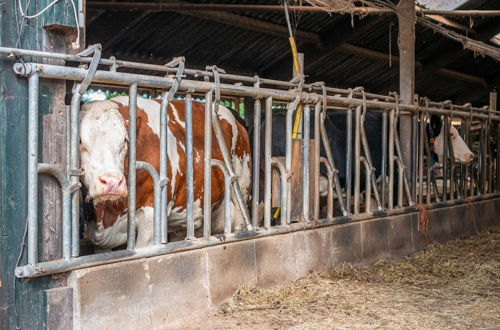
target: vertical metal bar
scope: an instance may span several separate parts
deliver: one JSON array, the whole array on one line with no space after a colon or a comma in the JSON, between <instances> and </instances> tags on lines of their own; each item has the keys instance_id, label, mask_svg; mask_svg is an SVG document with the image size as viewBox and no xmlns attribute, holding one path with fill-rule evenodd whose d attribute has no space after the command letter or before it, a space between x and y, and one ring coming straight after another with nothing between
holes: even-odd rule
<instances>
[{"instance_id":1,"label":"vertical metal bar","mask_svg":"<svg viewBox=\"0 0 500 330\"><path fill-rule=\"evenodd\" d=\"M314 151L315 166L314 171L314 201L315 201L313 213L313 220L319 220L320 194L319 188L320 168L320 147L321 143L320 134L320 120L322 104L323 103L319 102L315 104L314 121L314 140L315 138ZM323 98L323 102L326 102L326 98Z\"/></svg>"},{"instance_id":2,"label":"vertical metal bar","mask_svg":"<svg viewBox=\"0 0 500 330\"><path fill-rule=\"evenodd\" d=\"M389 178L388 209L391 210L393 209L393 204L394 172L394 148L395 114L395 110L391 108L389 115L389 135L388 158L388 164Z\"/></svg>"},{"instance_id":3,"label":"vertical metal bar","mask_svg":"<svg viewBox=\"0 0 500 330\"><path fill-rule=\"evenodd\" d=\"M271 162L272 146L271 142L272 138L272 105L273 101L271 97L266 98L265 121L265 164L264 166L265 170L264 174L265 176L265 181L264 202L265 206L264 221L264 228L271 228L271 185L272 173ZM282 217L286 216L285 214L281 214Z\"/></svg>"},{"instance_id":4,"label":"vertical metal bar","mask_svg":"<svg viewBox=\"0 0 500 330\"><path fill-rule=\"evenodd\" d=\"M480 144L481 156L480 177L480 181L481 193L484 194L486 193L486 185L487 157L487 135L485 125L485 121L481 119L481 137Z\"/></svg>"},{"instance_id":5,"label":"vertical metal bar","mask_svg":"<svg viewBox=\"0 0 500 330\"><path fill-rule=\"evenodd\" d=\"M72 235L71 226L71 194L69 189L62 189L63 201L63 205L62 209L63 217L63 258L68 261L71 257Z\"/></svg>"},{"instance_id":6,"label":"vertical metal bar","mask_svg":"<svg viewBox=\"0 0 500 330\"><path fill-rule=\"evenodd\" d=\"M388 118L387 111L383 111L382 116L382 146L381 169L381 201L382 209L386 209L386 192L385 194L386 188L387 166L387 132Z\"/></svg>"},{"instance_id":7,"label":"vertical metal bar","mask_svg":"<svg viewBox=\"0 0 500 330\"><path fill-rule=\"evenodd\" d=\"M253 148L253 174L252 178L253 180L252 185L253 189L252 200L252 225L255 229L258 225L259 219L259 206L260 198L259 194L260 170L260 143L261 139L260 135L261 121L261 103L260 99L255 99L254 108L254 117Z\"/></svg>"},{"instance_id":8,"label":"vertical metal bar","mask_svg":"<svg viewBox=\"0 0 500 330\"><path fill-rule=\"evenodd\" d=\"M286 140L285 161L285 165L287 173L291 173L292 163L292 135L293 125L292 123L294 111L297 109L296 102L290 102L287 107L286 122ZM291 203L291 191L292 189L291 184L291 180L288 181L287 198L286 202L289 204ZM290 214L281 214L287 218L285 219L290 219ZM302 121L302 115L301 118ZM290 210L287 211L290 212Z\"/></svg>"},{"instance_id":9,"label":"vertical metal bar","mask_svg":"<svg viewBox=\"0 0 500 330\"><path fill-rule=\"evenodd\" d=\"M368 162L366 158L361 156L360 158L360 162L362 162L364 166L366 175L365 178L365 186L366 184L365 191L365 213L370 213L371 211L371 181L372 169Z\"/></svg>"},{"instance_id":10,"label":"vertical metal bar","mask_svg":"<svg viewBox=\"0 0 500 330\"><path fill-rule=\"evenodd\" d=\"M417 184L417 178L418 166L417 168L418 160L418 143L419 139L418 130L418 114L414 113L412 116L412 141L411 145L412 149L411 183L411 192L412 200L414 201L416 200Z\"/></svg>"},{"instance_id":11,"label":"vertical metal bar","mask_svg":"<svg viewBox=\"0 0 500 330\"><path fill-rule=\"evenodd\" d=\"M399 157L396 157L396 159L398 167L398 207L403 207L403 202L404 204L403 197L403 185L404 169L404 165L402 161Z\"/></svg>"},{"instance_id":12,"label":"vertical metal bar","mask_svg":"<svg viewBox=\"0 0 500 330\"><path fill-rule=\"evenodd\" d=\"M273 158L271 160L271 166L273 166L277 168L279 172L281 187L281 193L280 197L281 205L281 209L282 215L283 215L287 214L288 210L288 205L287 198L288 194L287 189L287 172L285 168L282 163L277 160ZM288 224L287 219L285 216L281 216L280 220L280 224L283 225Z\"/></svg>"},{"instance_id":13,"label":"vertical metal bar","mask_svg":"<svg viewBox=\"0 0 500 330\"><path fill-rule=\"evenodd\" d=\"M28 212L27 216L28 228L28 264L35 265L38 261L38 168L38 131L39 125L38 121L39 77L38 73L33 73L29 78L29 91L28 136Z\"/></svg>"},{"instance_id":14,"label":"vertical metal bar","mask_svg":"<svg viewBox=\"0 0 500 330\"><path fill-rule=\"evenodd\" d=\"M127 226L128 230L127 239L127 249L132 250L135 248L136 236L136 223L135 219L136 203L136 145L137 135L136 137L137 129L137 84L135 83L129 86L129 130L128 167L128 222Z\"/></svg>"},{"instance_id":15,"label":"vertical metal bar","mask_svg":"<svg viewBox=\"0 0 500 330\"><path fill-rule=\"evenodd\" d=\"M79 113L81 97L78 91L80 86L79 84L74 86L74 91L71 102L71 160L70 164L71 184L73 185L79 183L79 176L75 173L71 173L74 171L78 171L80 166L79 153ZM72 216L71 214L72 222L72 257L79 257L79 248L80 228L79 224L80 210L80 193L78 189L72 193Z\"/></svg>"},{"instance_id":16,"label":"vertical metal bar","mask_svg":"<svg viewBox=\"0 0 500 330\"><path fill-rule=\"evenodd\" d=\"M309 192L310 188L310 179L309 174L310 160L309 156L310 126L310 107L307 105L305 105L303 111L304 115L303 140L303 217L304 221L309 221L310 217L310 204L309 206L310 196Z\"/></svg>"},{"instance_id":17,"label":"vertical metal bar","mask_svg":"<svg viewBox=\"0 0 500 330\"><path fill-rule=\"evenodd\" d=\"M355 131L354 154L354 170L355 168L354 177L354 214L359 214L360 202L359 198L360 190L360 154L361 150L360 145L360 140L361 110L361 106L357 106L355 112Z\"/></svg>"},{"instance_id":18,"label":"vertical metal bar","mask_svg":"<svg viewBox=\"0 0 500 330\"><path fill-rule=\"evenodd\" d=\"M418 155L418 176L419 182L418 197L418 203L423 205L424 181L424 145L426 136L425 127L425 112L420 113L419 132Z\"/></svg>"},{"instance_id":19,"label":"vertical metal bar","mask_svg":"<svg viewBox=\"0 0 500 330\"><path fill-rule=\"evenodd\" d=\"M168 107L169 103L168 96L168 92L163 92L160 110L160 181L162 185L161 190L161 211L160 215L161 221L161 243L168 243L168 221L167 217L168 207L168 203L167 199L168 195L168 175L167 170L168 152L167 148L168 116Z\"/></svg>"},{"instance_id":20,"label":"vertical metal bar","mask_svg":"<svg viewBox=\"0 0 500 330\"><path fill-rule=\"evenodd\" d=\"M446 137L445 136L445 141L448 145L449 162L450 170L450 176L449 174L450 182L449 199L452 200L455 198L455 178L456 180L455 171L455 167L456 169L455 163L453 145L451 134L451 133ZM449 118L450 119L448 119L450 130L451 132L451 127L453 119L452 117L445 116Z\"/></svg>"},{"instance_id":21,"label":"vertical metal bar","mask_svg":"<svg viewBox=\"0 0 500 330\"><path fill-rule=\"evenodd\" d=\"M351 171L352 165L352 127L353 129L352 120L352 109L348 108L346 115L346 119L347 123L346 128L347 141L346 154L347 152L346 159L346 208L349 215L352 211L351 206L352 181L352 169ZM339 196L340 200L343 196Z\"/></svg>"},{"instance_id":22,"label":"vertical metal bar","mask_svg":"<svg viewBox=\"0 0 500 330\"><path fill-rule=\"evenodd\" d=\"M331 148L324 123L324 120L321 120L320 125L320 131L321 137L327 158L327 160L329 167L327 168L331 168L333 185L337 193L337 197L339 205L344 216L348 216L350 214L346 209L342 195L342 191L339 178L338 177L338 171L335 164ZM326 117L326 112L324 112L324 117Z\"/></svg>"},{"instance_id":23,"label":"vertical metal bar","mask_svg":"<svg viewBox=\"0 0 500 330\"><path fill-rule=\"evenodd\" d=\"M208 238L211 234L211 228L212 198L211 194L212 190L211 182L212 170L212 99L212 95L213 91L210 91L205 94L204 133L204 197L203 220L203 236Z\"/></svg>"},{"instance_id":24,"label":"vertical metal bar","mask_svg":"<svg viewBox=\"0 0 500 330\"><path fill-rule=\"evenodd\" d=\"M443 121L444 132L443 143L443 189L442 187L443 194L442 198L445 203L448 199L448 195L447 182L449 175L449 168L448 164L449 158L448 145L447 141L450 133L450 129L449 125L450 125L448 116L444 116Z\"/></svg>"},{"instance_id":25,"label":"vertical metal bar","mask_svg":"<svg viewBox=\"0 0 500 330\"><path fill-rule=\"evenodd\" d=\"M185 111L186 149L186 182L187 198L186 202L187 214L187 235L186 239L191 239L195 238L194 227L194 215L193 211L194 203L194 181L193 158L193 142L192 119L192 98L190 94L187 94L185 101Z\"/></svg>"},{"instance_id":26,"label":"vertical metal bar","mask_svg":"<svg viewBox=\"0 0 500 330\"><path fill-rule=\"evenodd\" d=\"M334 185L333 180L334 182L333 177L334 175L333 170L328 161L328 160L324 158L320 158L320 162L323 163L326 168L327 172L328 184L327 205L327 218L332 220L333 216L333 201L334 195L333 197L334 192L333 185ZM342 198L338 199L342 201Z\"/></svg>"},{"instance_id":27,"label":"vertical metal bar","mask_svg":"<svg viewBox=\"0 0 500 330\"><path fill-rule=\"evenodd\" d=\"M70 177L70 173L71 153L71 106L66 105L68 106L65 107L66 113L66 146L66 174L69 179Z\"/></svg>"},{"instance_id":28,"label":"vertical metal bar","mask_svg":"<svg viewBox=\"0 0 500 330\"><path fill-rule=\"evenodd\" d=\"M227 235L231 233L232 229L232 218L231 195L231 177L230 173L227 168L223 162L219 160L213 159L212 162L212 166L216 166L223 172L224 178L224 188L225 186L224 195L224 234Z\"/></svg>"}]
</instances>

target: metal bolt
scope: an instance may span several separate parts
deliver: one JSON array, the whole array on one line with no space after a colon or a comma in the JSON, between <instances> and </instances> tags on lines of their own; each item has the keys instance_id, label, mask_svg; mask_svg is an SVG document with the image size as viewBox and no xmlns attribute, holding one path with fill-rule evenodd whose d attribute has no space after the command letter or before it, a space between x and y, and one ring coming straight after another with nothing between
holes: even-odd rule
<instances>
[{"instance_id":1,"label":"metal bolt","mask_svg":"<svg viewBox=\"0 0 500 330\"><path fill-rule=\"evenodd\" d=\"M18 65L17 67L16 65L16 70L20 72L21 70L22 72L23 66L22 65Z\"/></svg>"}]
</instances>

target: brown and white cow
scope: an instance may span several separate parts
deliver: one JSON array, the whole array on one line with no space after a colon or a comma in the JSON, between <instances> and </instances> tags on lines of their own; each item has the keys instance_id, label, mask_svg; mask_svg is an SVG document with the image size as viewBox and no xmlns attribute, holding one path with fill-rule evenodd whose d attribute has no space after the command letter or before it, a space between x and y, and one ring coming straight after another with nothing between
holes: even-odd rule
<instances>
[{"instance_id":1,"label":"brown and white cow","mask_svg":"<svg viewBox=\"0 0 500 330\"><path fill-rule=\"evenodd\" d=\"M105 101L96 101L85 104L82 108L80 119L80 146L81 166L84 171L83 181L93 202L96 219L87 225L87 231L92 242L100 247L109 248L120 246L126 242L127 230L127 178L128 118L129 114L128 97L119 96ZM185 102L178 100L170 102L168 109L169 120L167 134L168 172L168 231L175 234L185 233L186 223L186 197L185 116ZM251 187L251 160L249 139L246 131L227 108L220 106L219 122L228 148L231 154L233 167L237 175L243 195L247 200ZM149 163L159 172L160 101L138 98L137 103L137 160ZM204 137L204 103L192 102L193 122L194 194L194 224L196 230L202 226ZM136 181L137 198L136 207L137 247L153 244L153 182L145 170L138 170ZM212 233L223 233L223 219L224 179L222 172L217 168L212 168L212 204L213 208ZM238 231L243 228L243 218L237 205L233 205L233 228ZM223 160L222 154L214 134L212 133L213 148L212 159Z\"/></svg>"}]
</instances>

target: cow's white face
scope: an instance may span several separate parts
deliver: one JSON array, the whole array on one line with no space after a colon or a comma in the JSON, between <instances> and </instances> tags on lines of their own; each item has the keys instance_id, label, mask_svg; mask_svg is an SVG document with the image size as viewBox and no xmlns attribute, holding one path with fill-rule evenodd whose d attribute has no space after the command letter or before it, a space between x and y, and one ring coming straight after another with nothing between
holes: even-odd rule
<instances>
[{"instance_id":1,"label":"cow's white face","mask_svg":"<svg viewBox=\"0 0 500 330\"><path fill-rule=\"evenodd\" d=\"M90 197L94 198L94 203L102 201L119 199L127 196L127 187L124 175L124 159L127 152L128 143L127 142L128 136L124 120L118 110L117 104L111 101L97 101L85 104L82 108L80 115L80 150L81 166L84 171L83 180L89 191Z\"/></svg>"},{"instance_id":2,"label":"cow's white face","mask_svg":"<svg viewBox=\"0 0 500 330\"><path fill-rule=\"evenodd\" d=\"M469 163L473 161L474 155L461 137L455 127L451 126L449 131L452 143L453 153L455 162L462 163ZM439 158L439 162L443 162L444 152L444 145L445 141L444 136L444 127L442 127L439 134L435 139L435 151Z\"/></svg>"}]
</instances>

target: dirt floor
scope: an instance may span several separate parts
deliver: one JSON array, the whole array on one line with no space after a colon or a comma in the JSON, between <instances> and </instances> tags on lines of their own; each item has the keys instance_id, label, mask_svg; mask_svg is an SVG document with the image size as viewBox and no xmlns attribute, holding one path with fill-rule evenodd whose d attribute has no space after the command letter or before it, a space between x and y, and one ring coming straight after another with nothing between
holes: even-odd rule
<instances>
[{"instance_id":1,"label":"dirt floor","mask_svg":"<svg viewBox=\"0 0 500 330\"><path fill-rule=\"evenodd\" d=\"M450 242L444 245L432 245L425 251L405 260L380 262L369 268L355 269L348 266L325 275L311 275L290 285L268 290L247 287L241 289L206 320L199 324L199 328L241 329L341 329L364 328L449 329L475 329L479 328L500 329L500 225L470 239Z\"/></svg>"}]
</instances>

